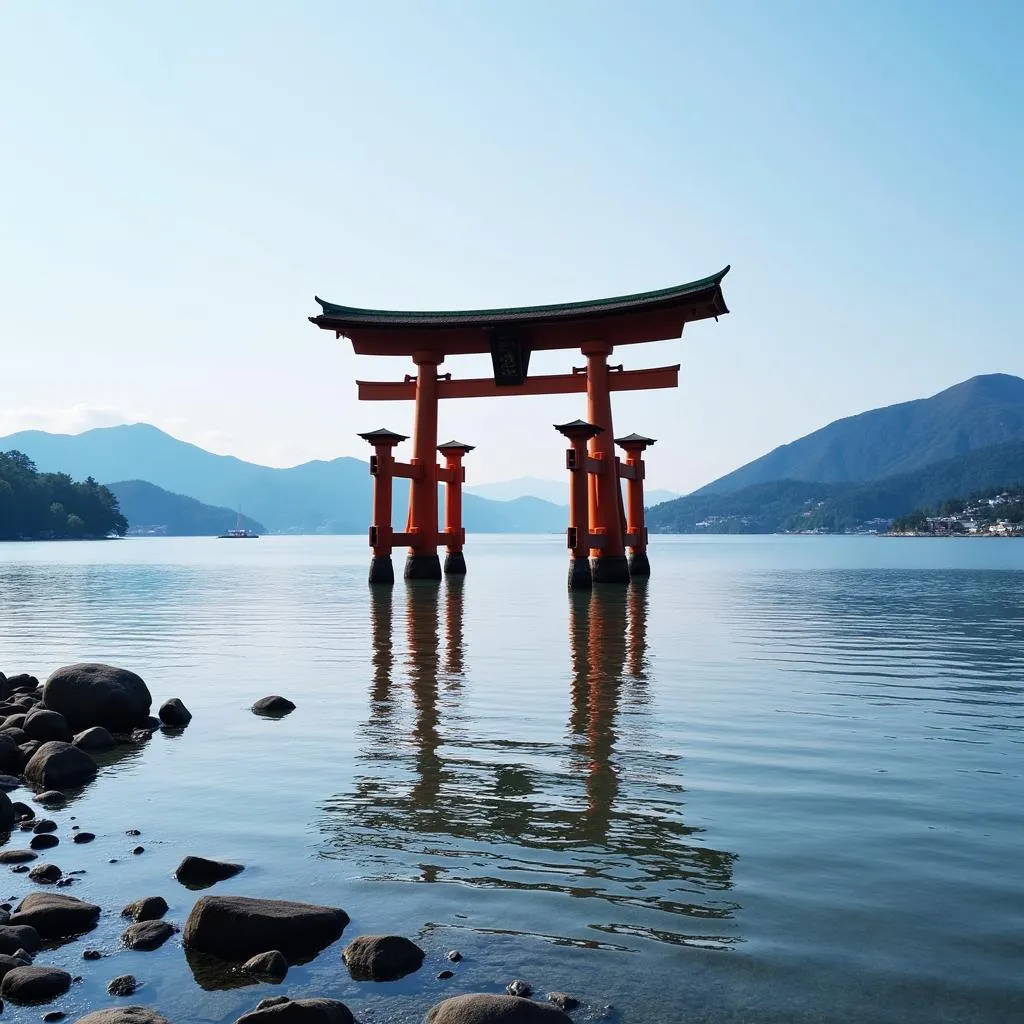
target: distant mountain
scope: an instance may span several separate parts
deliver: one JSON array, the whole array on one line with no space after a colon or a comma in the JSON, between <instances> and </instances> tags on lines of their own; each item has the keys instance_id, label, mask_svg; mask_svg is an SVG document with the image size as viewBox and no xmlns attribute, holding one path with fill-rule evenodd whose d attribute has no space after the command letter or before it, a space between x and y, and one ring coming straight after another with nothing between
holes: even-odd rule
<instances>
[{"instance_id":1,"label":"distant mountain","mask_svg":"<svg viewBox=\"0 0 1024 1024\"><path fill-rule=\"evenodd\" d=\"M25 452L43 471L60 470L105 481L144 480L176 495L186 495L208 505L242 509L274 532L363 534L367 530L371 506L372 482L366 462L352 458L313 461L285 469L272 468L213 453L174 438L147 423L94 429L77 435L59 435L29 430L0 438L0 451L12 448ZM504 532L513 528L541 532L561 532L566 526L565 510L545 502L508 508L505 504L466 494L464 502L465 527L472 532ZM393 521L398 529L404 528L408 496L408 480L395 480Z\"/></svg>"},{"instance_id":2,"label":"distant mountain","mask_svg":"<svg viewBox=\"0 0 1024 1024\"><path fill-rule=\"evenodd\" d=\"M113 483L108 486L118 500L122 513L128 521L128 535L153 534L172 536L215 536L237 525L239 515L230 508L206 505L192 498L172 493L146 481L132 480ZM240 526L257 533L266 533L266 526L243 515Z\"/></svg>"},{"instance_id":3,"label":"distant mountain","mask_svg":"<svg viewBox=\"0 0 1024 1024\"><path fill-rule=\"evenodd\" d=\"M1024 483L1024 440L991 446L938 462L909 473L897 474L862 484L826 483L786 480L754 484L739 491L720 494L696 493L648 510L647 525L653 533L767 533L815 530L838 532L857 530L873 520L891 520L918 508L935 506L952 497Z\"/></svg>"},{"instance_id":4,"label":"distant mountain","mask_svg":"<svg viewBox=\"0 0 1024 1024\"><path fill-rule=\"evenodd\" d=\"M914 471L933 463L997 444L1024 439L1024 379L1004 374L990 374L969 379L931 397L877 409L842 419L777 449L694 492L698 495L734 493L755 484L787 480L833 483L862 482Z\"/></svg>"},{"instance_id":5,"label":"distant mountain","mask_svg":"<svg viewBox=\"0 0 1024 1024\"><path fill-rule=\"evenodd\" d=\"M526 476L507 481L472 485L465 488L467 494L474 494L491 500L509 501L525 497L532 497L563 506L567 505L569 484L568 478L561 480L544 479ZM655 489L645 491L645 502L648 506L673 499L679 496L676 492Z\"/></svg>"}]
</instances>

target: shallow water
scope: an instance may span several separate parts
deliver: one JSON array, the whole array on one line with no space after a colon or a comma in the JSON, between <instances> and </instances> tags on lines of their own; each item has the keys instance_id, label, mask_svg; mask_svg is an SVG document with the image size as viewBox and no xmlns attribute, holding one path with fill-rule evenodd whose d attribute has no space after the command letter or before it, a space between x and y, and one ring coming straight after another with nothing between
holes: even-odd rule
<instances>
[{"instance_id":1,"label":"shallow water","mask_svg":"<svg viewBox=\"0 0 1024 1024\"><path fill-rule=\"evenodd\" d=\"M106 911L95 933L39 957L84 977L55 1007L76 1014L118 1002L103 990L114 975L133 972L144 984L132 1001L160 1007L174 1021L230 1022L268 993L341 997L365 1021L416 1022L436 999L463 991L500 991L513 976L584 999L576 1020L752 1022L1024 1022L1024 869L1021 864L1024 733L1024 542L853 538L656 538L649 586L571 596L564 591L565 553L560 538L471 537L464 585L404 585L372 595L364 582L368 555L361 539L268 537L242 545L203 539L140 539L111 543L0 545L0 669L40 675L73 660L107 660L142 673L158 701L178 694L196 717L181 737L160 736L113 762L57 819L66 838L73 823L98 834L88 847L64 841L46 860L88 873L65 892L97 901ZM246 872L210 890L335 903L353 916L345 936L397 930L429 951L422 971L394 984L353 983L340 962L341 941L283 983L209 992L197 986L177 940L150 954L118 950L122 904L159 892L182 924L195 897L171 877L186 852L242 861ZM246 709L265 693L284 693L299 705L289 718L267 722ZM18 898L34 887L23 875L8 875L0 898ZM466 954L449 982L434 979L451 947ZM38 1021L42 1009L7 1007L4 1018ZM112 954L96 964L80 959L89 945Z\"/></svg>"}]
</instances>

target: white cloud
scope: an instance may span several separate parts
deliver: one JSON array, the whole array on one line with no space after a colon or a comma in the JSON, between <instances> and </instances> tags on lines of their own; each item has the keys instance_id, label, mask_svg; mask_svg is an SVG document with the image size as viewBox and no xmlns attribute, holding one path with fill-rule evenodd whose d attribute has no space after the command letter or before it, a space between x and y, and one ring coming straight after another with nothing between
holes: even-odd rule
<instances>
[{"instance_id":1,"label":"white cloud","mask_svg":"<svg viewBox=\"0 0 1024 1024\"><path fill-rule=\"evenodd\" d=\"M138 421L138 417L131 417L122 410L108 406L101 407L79 404L65 409L41 409L19 408L0 411L0 436L20 431L32 429L64 434L77 434L93 428L111 426Z\"/></svg>"}]
</instances>

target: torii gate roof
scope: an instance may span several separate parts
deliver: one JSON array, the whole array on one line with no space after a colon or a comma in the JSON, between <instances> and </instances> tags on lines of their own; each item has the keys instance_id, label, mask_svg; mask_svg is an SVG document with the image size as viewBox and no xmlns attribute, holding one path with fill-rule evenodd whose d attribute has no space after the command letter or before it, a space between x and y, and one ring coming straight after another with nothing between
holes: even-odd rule
<instances>
[{"instance_id":1,"label":"torii gate roof","mask_svg":"<svg viewBox=\"0 0 1024 1024\"><path fill-rule=\"evenodd\" d=\"M357 354L410 356L415 351L429 350L445 354L489 353L494 332L511 333L532 350L575 348L588 341L605 341L615 346L680 337L685 323L728 313L720 283L730 269L729 265L714 275L700 280L660 290L583 302L500 309L453 311L385 311L337 305L316 297L323 313L309 319L314 325L350 339Z\"/></svg>"}]
</instances>

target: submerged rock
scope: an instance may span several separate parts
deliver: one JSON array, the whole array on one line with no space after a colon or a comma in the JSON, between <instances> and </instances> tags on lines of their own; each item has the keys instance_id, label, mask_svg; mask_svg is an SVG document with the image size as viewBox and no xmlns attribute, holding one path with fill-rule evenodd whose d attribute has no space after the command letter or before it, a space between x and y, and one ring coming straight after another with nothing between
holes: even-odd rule
<instances>
[{"instance_id":1,"label":"submerged rock","mask_svg":"<svg viewBox=\"0 0 1024 1024\"><path fill-rule=\"evenodd\" d=\"M403 977L419 969L425 956L424 951L409 939L394 935L375 936L375 935L357 937L348 944L342 954L344 962L354 980L390 981Z\"/></svg>"},{"instance_id":2,"label":"submerged rock","mask_svg":"<svg viewBox=\"0 0 1024 1024\"><path fill-rule=\"evenodd\" d=\"M564 992L553 991L548 993L547 1000L564 1011L570 1011L579 1007L579 1000Z\"/></svg>"},{"instance_id":3,"label":"submerged rock","mask_svg":"<svg viewBox=\"0 0 1024 1024\"><path fill-rule=\"evenodd\" d=\"M516 996L485 994L466 994L448 998L430 1008L425 1018L425 1024L572 1024L571 1018L559 1008Z\"/></svg>"},{"instance_id":4,"label":"submerged rock","mask_svg":"<svg viewBox=\"0 0 1024 1024\"><path fill-rule=\"evenodd\" d=\"M125 946L131 949L142 951L149 951L157 949L173 935L175 930L173 926L165 921L155 920L134 922L126 928L122 935L122 940Z\"/></svg>"},{"instance_id":5,"label":"submerged rock","mask_svg":"<svg viewBox=\"0 0 1024 1024\"><path fill-rule=\"evenodd\" d=\"M257 714L272 717L278 717L288 714L296 708L295 704L286 698L278 695L272 695L257 700L252 706L252 711Z\"/></svg>"},{"instance_id":6,"label":"submerged rock","mask_svg":"<svg viewBox=\"0 0 1024 1024\"><path fill-rule=\"evenodd\" d=\"M335 1000L322 998L290 1000L244 1014L234 1024L354 1024L354 1016L345 1004Z\"/></svg>"},{"instance_id":7,"label":"submerged rock","mask_svg":"<svg viewBox=\"0 0 1024 1024\"><path fill-rule=\"evenodd\" d=\"M164 702L159 709L158 714L161 723L171 728L185 728L192 719L192 715L180 699L175 697Z\"/></svg>"},{"instance_id":8,"label":"submerged rock","mask_svg":"<svg viewBox=\"0 0 1024 1024\"><path fill-rule=\"evenodd\" d=\"M45 940L65 939L91 930L96 924L100 911L98 906L70 896L53 892L34 892L25 897L17 907L9 926L26 925L33 927Z\"/></svg>"},{"instance_id":9,"label":"submerged rock","mask_svg":"<svg viewBox=\"0 0 1024 1024\"><path fill-rule=\"evenodd\" d=\"M77 1020L74 1024L171 1024L167 1019L156 1011L146 1007L134 1006L119 1007L97 1010Z\"/></svg>"},{"instance_id":10,"label":"submerged rock","mask_svg":"<svg viewBox=\"0 0 1024 1024\"><path fill-rule=\"evenodd\" d=\"M30 842L30 847L34 850L42 850L51 849L59 845L59 837L51 833L43 833L39 834L35 834Z\"/></svg>"},{"instance_id":11,"label":"submerged rock","mask_svg":"<svg viewBox=\"0 0 1024 1024\"><path fill-rule=\"evenodd\" d=\"M43 702L46 707L62 713L72 729L80 730L99 725L113 731L124 731L147 722L152 702L150 692L141 677L127 670L99 663L80 663L58 669L50 675L43 687Z\"/></svg>"},{"instance_id":12,"label":"submerged rock","mask_svg":"<svg viewBox=\"0 0 1024 1024\"><path fill-rule=\"evenodd\" d=\"M529 997L532 993L532 988L529 983L521 979L515 979L506 986L506 991L509 995L523 997Z\"/></svg>"},{"instance_id":13,"label":"submerged rock","mask_svg":"<svg viewBox=\"0 0 1024 1024\"><path fill-rule=\"evenodd\" d=\"M121 916L138 922L161 919L169 908L167 903L162 896L150 896L135 901L125 906L121 912Z\"/></svg>"},{"instance_id":14,"label":"submerged rock","mask_svg":"<svg viewBox=\"0 0 1024 1024\"><path fill-rule=\"evenodd\" d=\"M71 987L72 976L67 972L55 967L37 966L20 966L6 973L0 983L0 995L14 1003L33 1003L47 1001L61 995Z\"/></svg>"},{"instance_id":15,"label":"submerged rock","mask_svg":"<svg viewBox=\"0 0 1024 1024\"><path fill-rule=\"evenodd\" d=\"M242 961L268 950L280 950L290 961L318 952L339 938L350 919L342 909L293 902L236 896L205 896L197 900L185 924L182 940L186 948L230 961Z\"/></svg>"},{"instance_id":16,"label":"submerged rock","mask_svg":"<svg viewBox=\"0 0 1024 1024\"><path fill-rule=\"evenodd\" d=\"M206 888L218 882L234 876L244 870L243 865L213 860L198 856L188 855L181 862L175 872L176 879L187 887L194 889Z\"/></svg>"},{"instance_id":17,"label":"submerged rock","mask_svg":"<svg viewBox=\"0 0 1024 1024\"><path fill-rule=\"evenodd\" d=\"M244 973L276 983L282 982L287 974L289 966L287 960L279 950L272 950L257 955L248 960L240 969Z\"/></svg>"},{"instance_id":18,"label":"submerged rock","mask_svg":"<svg viewBox=\"0 0 1024 1024\"><path fill-rule=\"evenodd\" d=\"M56 831L58 827L56 822L51 819L42 818L37 820L32 826L32 831L37 834L46 833L51 833Z\"/></svg>"},{"instance_id":19,"label":"submerged rock","mask_svg":"<svg viewBox=\"0 0 1024 1024\"><path fill-rule=\"evenodd\" d=\"M31 869L29 873L29 877L32 881L43 884L51 884L56 882L61 878L63 873L58 865L45 863L36 866Z\"/></svg>"},{"instance_id":20,"label":"submerged rock","mask_svg":"<svg viewBox=\"0 0 1024 1024\"><path fill-rule=\"evenodd\" d=\"M66 804L67 800L66 796L58 790L48 790L41 793L35 797L35 801L47 808L58 808L62 807Z\"/></svg>"},{"instance_id":21,"label":"submerged rock","mask_svg":"<svg viewBox=\"0 0 1024 1024\"><path fill-rule=\"evenodd\" d=\"M95 777L97 770L96 764L86 752L68 743L57 741L48 741L39 747L26 764L24 772L26 779L39 786L48 789L79 786L91 781Z\"/></svg>"},{"instance_id":22,"label":"submerged rock","mask_svg":"<svg viewBox=\"0 0 1024 1024\"><path fill-rule=\"evenodd\" d=\"M137 991L138 987L137 979L132 975L124 975L113 978L108 984L107 989L109 994L120 997L133 995Z\"/></svg>"}]
</instances>

